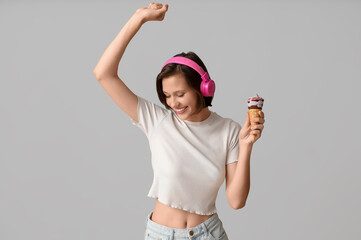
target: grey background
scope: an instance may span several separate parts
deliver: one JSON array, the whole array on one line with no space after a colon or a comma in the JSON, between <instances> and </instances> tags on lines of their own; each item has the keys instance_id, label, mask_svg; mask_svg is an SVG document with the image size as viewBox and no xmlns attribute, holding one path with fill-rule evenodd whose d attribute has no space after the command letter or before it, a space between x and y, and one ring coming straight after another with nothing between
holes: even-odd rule
<instances>
[{"instance_id":1,"label":"grey background","mask_svg":"<svg viewBox=\"0 0 361 240\"><path fill-rule=\"evenodd\" d=\"M220 190L216 204L219 215L230 239L360 239L361 206L360 178L360 122L359 97L361 57L361 1L186 1L165 1L170 7L163 22L147 22L129 44L119 65L119 76L134 93L159 104L155 87L155 77L166 60L179 52L195 51L203 60L217 85L212 110L225 117L229 117L244 124L247 108L246 99L256 93L265 98L264 110L266 121L262 138L254 144L251 161L251 190L245 207L239 210L232 209L227 202L224 183ZM137 8L149 5L148 1L69 1L65 2L33 1L0 1L1 54L0 125L0 240L35 239L143 239L146 215L154 208L155 200L147 197L153 176L147 139L141 131L131 124L129 117L116 105L102 88L93 74L93 69L105 50Z\"/></svg>"}]
</instances>

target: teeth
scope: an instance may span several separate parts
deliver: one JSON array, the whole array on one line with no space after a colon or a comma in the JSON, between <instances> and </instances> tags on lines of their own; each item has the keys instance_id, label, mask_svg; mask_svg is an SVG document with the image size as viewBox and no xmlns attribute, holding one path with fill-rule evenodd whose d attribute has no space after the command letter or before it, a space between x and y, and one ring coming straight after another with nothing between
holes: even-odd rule
<instances>
[{"instance_id":1,"label":"teeth","mask_svg":"<svg viewBox=\"0 0 361 240\"><path fill-rule=\"evenodd\" d=\"M184 108L177 110L177 109L175 110L179 112L184 110L185 108L184 106Z\"/></svg>"}]
</instances>

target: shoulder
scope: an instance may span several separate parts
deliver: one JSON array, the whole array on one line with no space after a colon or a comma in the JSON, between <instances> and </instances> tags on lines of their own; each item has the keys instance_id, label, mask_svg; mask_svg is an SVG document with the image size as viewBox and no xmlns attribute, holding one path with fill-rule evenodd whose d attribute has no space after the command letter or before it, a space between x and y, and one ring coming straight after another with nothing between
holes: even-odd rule
<instances>
[{"instance_id":1,"label":"shoulder","mask_svg":"<svg viewBox=\"0 0 361 240\"><path fill-rule=\"evenodd\" d=\"M165 114L167 114L171 113L171 110L166 108L162 105L154 102L145 98L138 96L139 107L140 106L149 109L153 110L154 111L161 112Z\"/></svg>"},{"instance_id":2,"label":"shoulder","mask_svg":"<svg viewBox=\"0 0 361 240\"><path fill-rule=\"evenodd\" d=\"M225 117L220 116L219 114L215 113L215 117L216 121L217 121L221 122L223 126L231 132L236 131L241 129L241 124L231 118Z\"/></svg>"}]
</instances>

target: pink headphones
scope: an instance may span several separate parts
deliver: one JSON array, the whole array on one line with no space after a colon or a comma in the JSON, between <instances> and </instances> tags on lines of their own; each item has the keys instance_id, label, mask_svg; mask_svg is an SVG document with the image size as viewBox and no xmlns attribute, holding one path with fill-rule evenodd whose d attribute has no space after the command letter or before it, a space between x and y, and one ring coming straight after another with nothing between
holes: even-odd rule
<instances>
[{"instance_id":1,"label":"pink headphones","mask_svg":"<svg viewBox=\"0 0 361 240\"><path fill-rule=\"evenodd\" d=\"M176 63L185 65L192 68L196 71L201 75L202 81L200 86L200 90L203 96L208 97L210 97L214 95L215 89L215 81L211 80L207 72L204 72L204 71L197 63L190 59L183 57L174 57L170 59L163 65L162 69L169 63Z\"/></svg>"}]
</instances>

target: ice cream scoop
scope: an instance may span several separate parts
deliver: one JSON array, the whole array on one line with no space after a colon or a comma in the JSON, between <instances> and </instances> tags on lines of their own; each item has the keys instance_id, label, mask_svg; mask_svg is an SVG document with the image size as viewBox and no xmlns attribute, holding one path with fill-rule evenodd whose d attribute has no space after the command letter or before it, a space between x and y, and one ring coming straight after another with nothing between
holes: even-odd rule
<instances>
[{"instance_id":1,"label":"ice cream scoop","mask_svg":"<svg viewBox=\"0 0 361 240\"><path fill-rule=\"evenodd\" d=\"M264 100L263 98L259 97L258 93L256 96L252 97L247 100L248 102L248 107L249 111L251 109L255 109L262 110L263 106Z\"/></svg>"}]
</instances>

